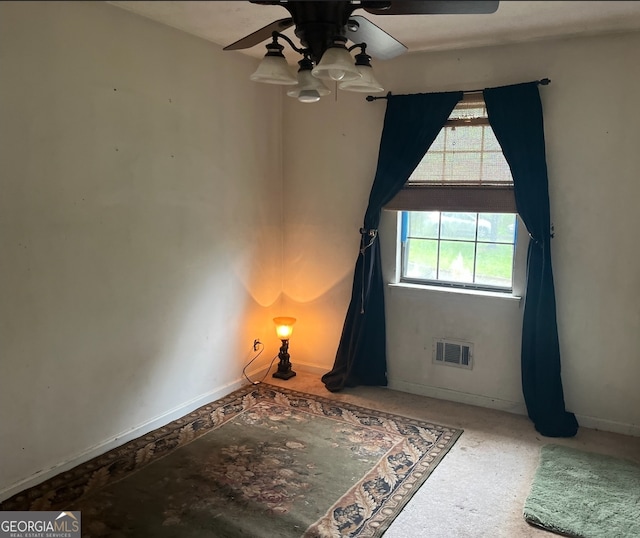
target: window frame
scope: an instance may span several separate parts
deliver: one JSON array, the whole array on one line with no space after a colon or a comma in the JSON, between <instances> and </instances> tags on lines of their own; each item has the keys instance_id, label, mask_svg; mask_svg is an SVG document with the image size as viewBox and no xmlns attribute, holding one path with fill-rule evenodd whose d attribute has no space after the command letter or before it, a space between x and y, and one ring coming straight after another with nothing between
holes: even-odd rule
<instances>
[{"instance_id":1,"label":"window frame","mask_svg":"<svg viewBox=\"0 0 640 538\"><path fill-rule=\"evenodd\" d=\"M515 226L513 243L500 241L488 241L481 238L478 233L479 219L482 212L472 212L477 214L474 235L474 239L454 239L441 237L442 229L441 221L444 211L440 211L438 226L438 238L424 238L416 237L413 239L422 239L430 241L436 241L438 245L437 261L438 267L436 278L439 272L441 241L469 243L474 244L474 268L473 273L474 279L476 274L477 254L478 245L492 244L513 246L511 270L511 286L501 286L472 282L452 281L436 279L409 277L405 276L408 261L407 250L409 237L405 235L405 230L408 230L409 211L399 211L399 255L398 282L402 283L419 285L436 286L502 293L513 294L516 268L516 257L519 232L519 217L517 213L506 213L514 216Z\"/></svg>"},{"instance_id":2,"label":"window frame","mask_svg":"<svg viewBox=\"0 0 640 538\"><path fill-rule=\"evenodd\" d=\"M383 274L388 285L394 288L402 288L409 289L422 293L448 293L520 300L524 297L526 288L526 263L528 246L530 239L529 233L520 216L516 214L517 239L515 244L514 267L511 292L499 291L481 290L467 286L448 286L423 282L402 282L400 278L401 272L401 211L384 209L381 216L379 239L381 243L383 268Z\"/></svg>"}]
</instances>

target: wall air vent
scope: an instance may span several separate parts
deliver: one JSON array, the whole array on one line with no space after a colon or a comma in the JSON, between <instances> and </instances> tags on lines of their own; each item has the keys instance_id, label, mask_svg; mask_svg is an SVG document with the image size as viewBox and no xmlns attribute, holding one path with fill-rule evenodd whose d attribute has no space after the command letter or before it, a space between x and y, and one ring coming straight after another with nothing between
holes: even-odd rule
<instances>
[{"instance_id":1,"label":"wall air vent","mask_svg":"<svg viewBox=\"0 0 640 538\"><path fill-rule=\"evenodd\" d=\"M467 342L439 339L434 339L433 357L435 363L459 367L468 369L472 369L473 349L473 345Z\"/></svg>"}]
</instances>

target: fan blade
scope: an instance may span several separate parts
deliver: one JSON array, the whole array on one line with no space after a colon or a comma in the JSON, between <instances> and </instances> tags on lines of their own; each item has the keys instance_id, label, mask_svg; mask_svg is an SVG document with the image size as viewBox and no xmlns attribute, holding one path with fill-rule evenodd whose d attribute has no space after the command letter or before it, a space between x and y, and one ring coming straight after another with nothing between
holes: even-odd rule
<instances>
[{"instance_id":1,"label":"fan blade","mask_svg":"<svg viewBox=\"0 0 640 538\"><path fill-rule=\"evenodd\" d=\"M366 52L374 58L384 60L393 58L407 51L407 47L379 27L364 17L356 15L349 18L349 22L346 27L346 37L354 43L366 43ZM352 24L353 21L358 24ZM351 29L357 26L357 29Z\"/></svg>"},{"instance_id":2,"label":"fan blade","mask_svg":"<svg viewBox=\"0 0 640 538\"><path fill-rule=\"evenodd\" d=\"M391 1L389 7L367 7L366 4L361 7L371 14L384 15L425 14L487 14L494 13L498 8L499 0L411 0L409 1Z\"/></svg>"},{"instance_id":3,"label":"fan blade","mask_svg":"<svg viewBox=\"0 0 640 538\"><path fill-rule=\"evenodd\" d=\"M223 50L236 50L249 48L271 38L274 31L281 32L293 26L293 18L284 18L275 21L254 32L231 44L223 48Z\"/></svg>"}]
</instances>

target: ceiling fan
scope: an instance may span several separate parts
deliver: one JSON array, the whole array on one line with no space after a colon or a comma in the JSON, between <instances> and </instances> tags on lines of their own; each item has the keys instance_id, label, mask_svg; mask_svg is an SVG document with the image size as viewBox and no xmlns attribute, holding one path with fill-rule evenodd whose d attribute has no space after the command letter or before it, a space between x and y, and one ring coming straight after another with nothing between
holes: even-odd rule
<instances>
[{"instance_id":1,"label":"ceiling fan","mask_svg":"<svg viewBox=\"0 0 640 538\"><path fill-rule=\"evenodd\" d=\"M370 62L372 56L378 59L390 59L405 52L407 47L365 17L352 14L357 8L376 15L471 14L493 13L498 9L499 0L412 0L408 1L348 0L249 0L255 4L283 6L289 13L289 17L279 19L227 46L222 50L236 50L250 48L272 38L271 42L266 45L267 53L256 71L250 76L251 80L271 84L296 85L286 94L308 104L331 92L319 79L328 79L336 82L339 89L360 92L379 92L384 90L374 76ZM283 53L284 47L277 39L285 41L303 57L298 63L299 69L296 78L289 70ZM282 32L292 26L301 46L299 47ZM359 47L360 51L355 57L355 65L350 52ZM346 42L350 41L355 44L347 49Z\"/></svg>"},{"instance_id":2,"label":"ceiling fan","mask_svg":"<svg viewBox=\"0 0 640 538\"><path fill-rule=\"evenodd\" d=\"M360 9L375 15L417 15L440 14L487 14L496 12L499 0L458 0L358 1L343 0L335 1L279 0L249 0L255 4L283 6L291 16L275 21L227 46L223 50L236 50L249 48L271 38L274 32L281 32L295 25L295 34L304 48L308 49L312 60L317 64L326 50L331 47L336 36L344 37L355 43L366 43L367 51L376 59L390 59L408 50L403 44L366 18L358 15L352 16L353 12Z\"/></svg>"}]
</instances>

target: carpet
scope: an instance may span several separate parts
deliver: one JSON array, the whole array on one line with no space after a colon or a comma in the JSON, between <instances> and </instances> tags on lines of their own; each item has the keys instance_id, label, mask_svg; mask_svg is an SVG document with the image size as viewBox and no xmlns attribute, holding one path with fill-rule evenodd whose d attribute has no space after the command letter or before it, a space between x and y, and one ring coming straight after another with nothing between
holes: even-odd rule
<instances>
[{"instance_id":1,"label":"carpet","mask_svg":"<svg viewBox=\"0 0 640 538\"><path fill-rule=\"evenodd\" d=\"M531 524L567 536L582 538L616 538L640 536L640 465L625 460L557 445L542 446L540 463L535 475L531 490L524 507L524 518Z\"/></svg>"},{"instance_id":2,"label":"carpet","mask_svg":"<svg viewBox=\"0 0 640 538\"><path fill-rule=\"evenodd\" d=\"M186 416L3 502L2 510L81 510L84 537L198 538L203 537L333 538L380 537L463 432L428 422L363 408L334 400L264 384L247 386Z\"/></svg>"}]
</instances>

